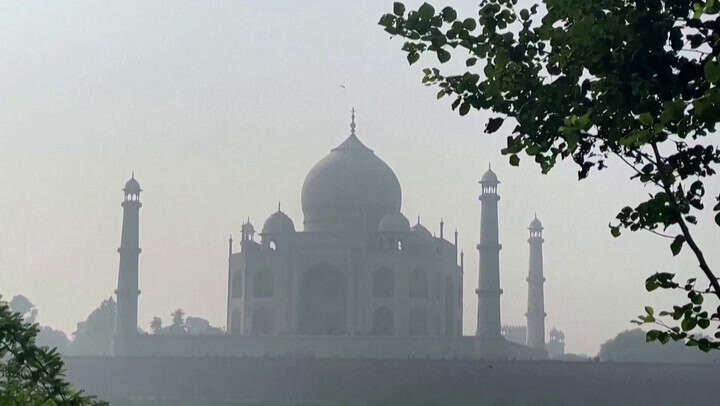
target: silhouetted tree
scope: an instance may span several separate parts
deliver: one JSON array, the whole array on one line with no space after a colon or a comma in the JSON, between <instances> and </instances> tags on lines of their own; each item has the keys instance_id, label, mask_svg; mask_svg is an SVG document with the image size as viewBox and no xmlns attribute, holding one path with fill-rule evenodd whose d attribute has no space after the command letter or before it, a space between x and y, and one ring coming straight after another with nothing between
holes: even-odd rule
<instances>
[{"instance_id":1,"label":"silhouetted tree","mask_svg":"<svg viewBox=\"0 0 720 406\"><path fill-rule=\"evenodd\" d=\"M694 254L709 288L695 288L695 278L682 285L673 280L674 274L656 274L647 279L646 288L650 291L660 288L686 290L689 302L657 314L682 322L678 324L658 320L651 306L636 322L656 324L662 328L647 332L647 340L682 340L705 351L720 347L720 342L697 336L696 328L705 329L720 318L717 309L703 310L703 295L720 296L720 285L691 231L707 201L704 183L720 161L720 150L707 141L720 120L720 1L710 0L545 0L528 8L516 8L517 0L480 0L478 18L461 18L451 6L438 11L428 2L407 13L404 4L395 1L392 12L382 16L379 22L389 34L405 38L403 48L411 65L425 53L433 53L442 65L454 56L462 58L465 68L449 74L436 67L424 69L423 84L438 87L437 99L453 96L452 108L462 116L475 109L494 112L484 132L496 133L507 119L513 127L502 153L508 155L511 166L518 166L523 152L537 163L545 174L560 160L570 157L578 166L579 179L585 179L593 170L602 171L613 157L633 171L632 179L644 190L653 190L646 201L622 209L609 230L617 238L623 229L648 231L673 240L669 247L675 256L686 243ZM715 222L720 226L720 196L714 198ZM540 7L548 11L540 18Z\"/></svg>"},{"instance_id":2,"label":"silhouetted tree","mask_svg":"<svg viewBox=\"0 0 720 406\"><path fill-rule=\"evenodd\" d=\"M172 324L166 327L162 327L162 320L157 316L152 319L151 324L151 328L154 334L183 335L211 335L224 334L224 331L220 328L212 326L209 321L203 318L189 316L185 318L185 313L182 309L178 309L171 314L172 318Z\"/></svg>"},{"instance_id":3,"label":"silhouetted tree","mask_svg":"<svg viewBox=\"0 0 720 406\"><path fill-rule=\"evenodd\" d=\"M40 346L57 349L58 352L65 353L70 345L70 341L64 332L47 326L41 326L36 337L36 343Z\"/></svg>"},{"instance_id":4,"label":"silhouetted tree","mask_svg":"<svg viewBox=\"0 0 720 406\"><path fill-rule=\"evenodd\" d=\"M114 332L116 308L116 303L112 297L102 302L99 307L92 311L86 320L77 324L77 329L73 334L73 341L70 347L70 351L74 354L95 355L110 355L112 352L112 339Z\"/></svg>"},{"instance_id":5,"label":"silhouetted tree","mask_svg":"<svg viewBox=\"0 0 720 406\"><path fill-rule=\"evenodd\" d=\"M8 304L0 300L0 405L17 406L33 405L64 406L105 405L105 403L94 400L73 389L64 379L63 374L64 365L58 351L39 346L35 343L38 332L37 325L26 322L21 314L12 312Z\"/></svg>"},{"instance_id":6,"label":"silhouetted tree","mask_svg":"<svg viewBox=\"0 0 720 406\"><path fill-rule=\"evenodd\" d=\"M620 361L627 362L631 361L652 362L673 362L677 363L694 362L703 363L720 361L720 357L714 353L710 356L705 355L695 350L693 350L679 343L672 342L664 346L650 346L646 345L646 333L639 329L623 331L615 337L602 344L598 356L601 361Z\"/></svg>"},{"instance_id":7,"label":"silhouetted tree","mask_svg":"<svg viewBox=\"0 0 720 406\"><path fill-rule=\"evenodd\" d=\"M34 323L37 316L38 311L34 304L26 297L22 295L15 295L8 304L10 308L13 312L21 314L26 322L30 323Z\"/></svg>"},{"instance_id":8,"label":"silhouetted tree","mask_svg":"<svg viewBox=\"0 0 720 406\"><path fill-rule=\"evenodd\" d=\"M215 335L224 334L224 331L222 329L215 327L210 324L208 320L198 317L188 316L185 321L186 330L188 334L195 335Z\"/></svg>"},{"instance_id":9,"label":"silhouetted tree","mask_svg":"<svg viewBox=\"0 0 720 406\"><path fill-rule=\"evenodd\" d=\"M185 312L181 309L177 309L171 314L172 320L172 324L168 328L168 334L181 335L187 332L185 324Z\"/></svg>"},{"instance_id":10,"label":"silhouetted tree","mask_svg":"<svg viewBox=\"0 0 720 406\"><path fill-rule=\"evenodd\" d=\"M155 316L152 320L150 324L151 331L155 334L160 334L162 330L162 321L159 317Z\"/></svg>"},{"instance_id":11,"label":"silhouetted tree","mask_svg":"<svg viewBox=\"0 0 720 406\"><path fill-rule=\"evenodd\" d=\"M52 328L47 326L38 326L38 332L35 340L37 345L50 348L56 348L58 352L62 353L66 351L69 343L68 339L64 332ZM20 314L25 322L31 324L35 323L38 314L38 310L35 306L26 296L16 294L8 304L11 311Z\"/></svg>"}]
</instances>

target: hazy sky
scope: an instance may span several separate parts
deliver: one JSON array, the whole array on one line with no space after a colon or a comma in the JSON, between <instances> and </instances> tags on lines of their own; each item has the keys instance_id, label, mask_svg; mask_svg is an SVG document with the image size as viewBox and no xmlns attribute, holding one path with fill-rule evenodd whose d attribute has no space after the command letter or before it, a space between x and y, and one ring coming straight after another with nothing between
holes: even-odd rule
<instances>
[{"instance_id":1,"label":"hazy sky","mask_svg":"<svg viewBox=\"0 0 720 406\"><path fill-rule=\"evenodd\" d=\"M166 318L178 306L219 326L225 323L227 237L249 216L258 228L278 203L301 226L300 194L303 178L312 165L348 136L350 106L358 107L358 136L395 170L403 189L403 211L410 220L418 217L435 233L442 217L451 231L457 227L465 254L465 333L475 332L479 209L477 181L491 161L501 180L500 222L503 323L523 323L527 300L528 226L535 210L545 225L546 324L566 331L568 351L595 353L601 343L627 327L643 305L671 303L660 296L641 294L645 277L656 270L697 274L689 251L672 261L666 241L646 233L612 239L606 225L626 202L635 202L648 193L626 179L629 172L614 160L611 169L578 184L575 167L565 162L546 177L526 158L514 169L499 152L511 126L492 136L482 135L487 115L479 112L460 119L449 108L449 101L435 102L435 90L420 86L421 67L435 58L423 59L417 68L408 68L399 39L391 40L376 23L380 15L392 7L392 1L121 1L28 2L11 0L0 3L0 295L26 294L39 308L39 321L70 333L116 286L121 219L121 188L133 169L144 190L141 216L140 321L146 330L153 315ZM711 265L720 266L720 235L707 216L697 235ZM707 195L717 195L719 186L715 181Z\"/></svg>"}]
</instances>

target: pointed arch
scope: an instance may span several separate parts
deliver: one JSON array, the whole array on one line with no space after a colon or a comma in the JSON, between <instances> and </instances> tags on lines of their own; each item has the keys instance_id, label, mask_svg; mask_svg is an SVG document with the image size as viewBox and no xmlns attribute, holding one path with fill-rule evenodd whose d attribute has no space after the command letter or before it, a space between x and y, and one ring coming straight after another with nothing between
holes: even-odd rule
<instances>
[{"instance_id":1,"label":"pointed arch","mask_svg":"<svg viewBox=\"0 0 720 406\"><path fill-rule=\"evenodd\" d=\"M428 277L426 271L420 268L417 268L411 272L410 284L409 295L411 298L426 299L428 298Z\"/></svg>"},{"instance_id":2,"label":"pointed arch","mask_svg":"<svg viewBox=\"0 0 720 406\"><path fill-rule=\"evenodd\" d=\"M272 317L269 310L263 307L254 311L252 315L252 328L251 330L254 335L267 335L272 333Z\"/></svg>"},{"instance_id":3,"label":"pointed arch","mask_svg":"<svg viewBox=\"0 0 720 406\"><path fill-rule=\"evenodd\" d=\"M409 316L409 335L415 336L428 334L428 318L427 311L422 307L416 307L411 309Z\"/></svg>"},{"instance_id":4,"label":"pointed arch","mask_svg":"<svg viewBox=\"0 0 720 406\"><path fill-rule=\"evenodd\" d=\"M274 285L273 274L270 268L264 267L254 272L253 279L253 297L259 298L270 297L274 296Z\"/></svg>"},{"instance_id":5,"label":"pointed arch","mask_svg":"<svg viewBox=\"0 0 720 406\"><path fill-rule=\"evenodd\" d=\"M393 311L389 308L385 306L380 306L373 312L372 329L372 334L380 336L387 336L394 335L395 328L394 327L394 316Z\"/></svg>"},{"instance_id":6,"label":"pointed arch","mask_svg":"<svg viewBox=\"0 0 720 406\"><path fill-rule=\"evenodd\" d=\"M382 267L375 271L373 275L373 297L378 298L392 298L395 293L395 277L393 271L386 267Z\"/></svg>"}]
</instances>

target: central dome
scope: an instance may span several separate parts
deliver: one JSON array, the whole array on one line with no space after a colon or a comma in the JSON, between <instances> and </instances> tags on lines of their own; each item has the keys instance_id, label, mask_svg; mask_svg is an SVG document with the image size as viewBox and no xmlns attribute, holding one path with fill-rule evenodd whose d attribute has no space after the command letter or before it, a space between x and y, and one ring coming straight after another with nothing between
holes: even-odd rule
<instances>
[{"instance_id":1,"label":"central dome","mask_svg":"<svg viewBox=\"0 0 720 406\"><path fill-rule=\"evenodd\" d=\"M305 179L301 196L305 230L312 231L346 232L351 231L374 232L380 220L385 214L399 212L401 207L401 188L396 176L390 167L379 158L355 136L353 122L351 135L342 143L311 168Z\"/></svg>"}]
</instances>

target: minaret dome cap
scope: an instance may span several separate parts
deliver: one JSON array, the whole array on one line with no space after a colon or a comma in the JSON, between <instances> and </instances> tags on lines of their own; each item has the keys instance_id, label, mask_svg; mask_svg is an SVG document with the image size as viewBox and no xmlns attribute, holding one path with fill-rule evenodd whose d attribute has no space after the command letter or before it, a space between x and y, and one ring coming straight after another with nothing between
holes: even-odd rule
<instances>
[{"instance_id":1,"label":"minaret dome cap","mask_svg":"<svg viewBox=\"0 0 720 406\"><path fill-rule=\"evenodd\" d=\"M543 230L543 226L540 220L539 220L536 215L535 217L531 222L529 226L529 230L535 231L539 231Z\"/></svg>"},{"instance_id":2,"label":"minaret dome cap","mask_svg":"<svg viewBox=\"0 0 720 406\"><path fill-rule=\"evenodd\" d=\"M500 183L497 176L492 170L490 167L488 169L482 177L480 183L485 184L498 184Z\"/></svg>"},{"instance_id":3,"label":"minaret dome cap","mask_svg":"<svg viewBox=\"0 0 720 406\"><path fill-rule=\"evenodd\" d=\"M124 192L128 194L139 194L142 190L139 183L138 182L134 177L134 172L132 176L128 181L127 181L123 189Z\"/></svg>"}]
</instances>

